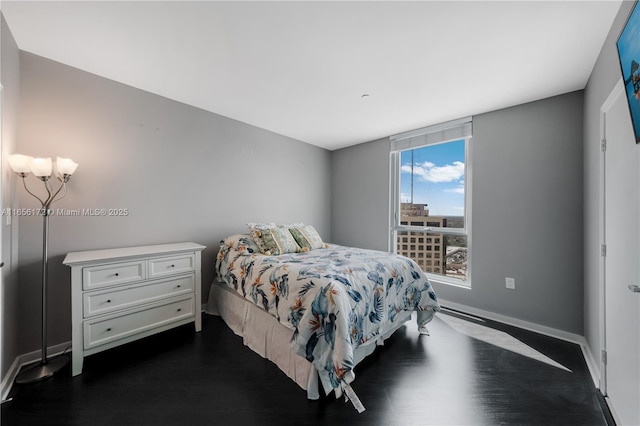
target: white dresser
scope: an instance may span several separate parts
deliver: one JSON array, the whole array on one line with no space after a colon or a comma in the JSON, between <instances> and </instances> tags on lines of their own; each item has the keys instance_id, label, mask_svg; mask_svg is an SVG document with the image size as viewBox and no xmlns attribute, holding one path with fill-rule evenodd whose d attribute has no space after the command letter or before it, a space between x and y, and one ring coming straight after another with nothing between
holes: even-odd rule
<instances>
[{"instance_id":1,"label":"white dresser","mask_svg":"<svg viewBox=\"0 0 640 426\"><path fill-rule=\"evenodd\" d=\"M194 322L196 332L201 331L201 252L206 246L188 242L68 253L63 263L71 268L72 302L72 375L77 375L82 372L83 360L86 356L181 325Z\"/></svg>"}]
</instances>

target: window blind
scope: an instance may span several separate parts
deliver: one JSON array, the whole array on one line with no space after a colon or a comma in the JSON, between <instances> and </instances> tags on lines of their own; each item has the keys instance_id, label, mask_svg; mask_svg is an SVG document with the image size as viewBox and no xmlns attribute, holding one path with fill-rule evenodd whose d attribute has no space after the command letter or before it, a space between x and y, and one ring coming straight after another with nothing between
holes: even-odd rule
<instances>
[{"instance_id":1,"label":"window blind","mask_svg":"<svg viewBox=\"0 0 640 426\"><path fill-rule=\"evenodd\" d=\"M398 152L413 149L432 144L460 139L464 139L472 136L472 117L468 117L451 121L391 136L390 139L390 152Z\"/></svg>"}]
</instances>

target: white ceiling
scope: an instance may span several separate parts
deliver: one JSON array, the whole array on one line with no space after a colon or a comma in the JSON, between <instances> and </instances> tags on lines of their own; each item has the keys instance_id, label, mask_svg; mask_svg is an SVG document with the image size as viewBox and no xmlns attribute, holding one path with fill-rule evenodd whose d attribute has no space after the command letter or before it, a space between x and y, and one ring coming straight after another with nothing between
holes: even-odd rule
<instances>
[{"instance_id":1,"label":"white ceiling","mask_svg":"<svg viewBox=\"0 0 640 426\"><path fill-rule=\"evenodd\" d=\"M132 86L331 150L453 119L486 112L584 88L608 32L620 6L620 1L468 1L352 1L221 2L217 1L113 1L105 2L83 1L2 1L1 9L20 49Z\"/></svg>"}]
</instances>

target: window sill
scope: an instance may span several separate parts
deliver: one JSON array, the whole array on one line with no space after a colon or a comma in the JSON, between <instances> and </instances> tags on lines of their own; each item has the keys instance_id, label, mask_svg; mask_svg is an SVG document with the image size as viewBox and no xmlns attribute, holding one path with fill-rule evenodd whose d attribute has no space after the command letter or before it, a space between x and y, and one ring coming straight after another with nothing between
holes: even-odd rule
<instances>
[{"instance_id":1,"label":"window sill","mask_svg":"<svg viewBox=\"0 0 640 426\"><path fill-rule=\"evenodd\" d=\"M452 279L448 279L439 275L432 274L428 273L425 273L431 284L435 283L471 290L471 281L463 281Z\"/></svg>"}]
</instances>

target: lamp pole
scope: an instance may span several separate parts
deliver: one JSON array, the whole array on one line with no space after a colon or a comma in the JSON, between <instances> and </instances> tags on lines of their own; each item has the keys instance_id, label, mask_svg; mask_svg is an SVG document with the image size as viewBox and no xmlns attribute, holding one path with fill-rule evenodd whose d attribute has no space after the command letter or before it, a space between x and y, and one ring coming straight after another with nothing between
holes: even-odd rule
<instances>
[{"instance_id":1,"label":"lamp pole","mask_svg":"<svg viewBox=\"0 0 640 426\"><path fill-rule=\"evenodd\" d=\"M52 172L50 159L45 159L49 162L43 166L43 159L34 159L30 157L15 155L9 158L10 166L22 179L23 185L26 191L40 202L43 221L42 282L42 293L41 298L42 318L41 337L42 345L40 362L17 375L15 383L22 384L37 382L49 377L62 368L70 361L68 357L60 356L50 359L47 355L47 310L48 272L48 248L50 207L53 202L63 198L66 194L66 184L78 165L67 159L57 158L58 179L62 182L55 193L49 180ZM28 189L25 178L29 175L29 167L33 172L35 176L43 182L48 196L43 199Z\"/></svg>"}]
</instances>

